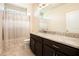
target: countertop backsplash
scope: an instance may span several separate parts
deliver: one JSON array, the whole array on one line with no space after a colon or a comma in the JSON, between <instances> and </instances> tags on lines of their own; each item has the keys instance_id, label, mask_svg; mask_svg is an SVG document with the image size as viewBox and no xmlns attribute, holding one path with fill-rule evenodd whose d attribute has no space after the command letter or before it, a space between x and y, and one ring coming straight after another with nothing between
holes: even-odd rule
<instances>
[{"instance_id":1,"label":"countertop backsplash","mask_svg":"<svg viewBox=\"0 0 79 59\"><path fill-rule=\"evenodd\" d=\"M44 31L39 31L44 33L55 34L62 35L75 38L79 38L79 34L77 33L72 33L66 32L62 32L50 31L46 31L42 30Z\"/></svg>"}]
</instances>

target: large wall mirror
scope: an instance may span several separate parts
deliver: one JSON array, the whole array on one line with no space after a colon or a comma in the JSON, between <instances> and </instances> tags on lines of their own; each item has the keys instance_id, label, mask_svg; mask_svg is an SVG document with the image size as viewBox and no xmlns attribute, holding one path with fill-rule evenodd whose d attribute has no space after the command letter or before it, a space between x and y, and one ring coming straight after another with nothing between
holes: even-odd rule
<instances>
[{"instance_id":1,"label":"large wall mirror","mask_svg":"<svg viewBox=\"0 0 79 59\"><path fill-rule=\"evenodd\" d=\"M79 33L79 10L77 11L72 11L67 13L66 16L66 24L67 26L66 27L69 33L70 32L75 33Z\"/></svg>"},{"instance_id":2,"label":"large wall mirror","mask_svg":"<svg viewBox=\"0 0 79 59\"><path fill-rule=\"evenodd\" d=\"M39 16L42 16L40 17L42 18L38 17L40 18L40 28L42 29L43 27L43 30L52 31L61 32L74 33L79 33L79 3L55 3L57 4L53 3L55 4L51 3L53 4L48 4L48 6L44 8L41 8L39 12Z\"/></svg>"}]
</instances>

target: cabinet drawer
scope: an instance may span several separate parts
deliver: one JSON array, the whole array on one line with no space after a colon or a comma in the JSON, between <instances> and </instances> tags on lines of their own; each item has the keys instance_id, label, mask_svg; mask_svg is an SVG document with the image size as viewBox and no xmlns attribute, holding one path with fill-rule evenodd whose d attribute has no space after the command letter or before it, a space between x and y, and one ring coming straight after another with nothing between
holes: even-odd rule
<instances>
[{"instance_id":1,"label":"cabinet drawer","mask_svg":"<svg viewBox=\"0 0 79 59\"><path fill-rule=\"evenodd\" d=\"M44 40L44 44L45 44L51 47L51 48L55 48L54 49L62 52L68 55L79 55L79 49L74 48L60 43L56 42L46 39Z\"/></svg>"},{"instance_id":2,"label":"cabinet drawer","mask_svg":"<svg viewBox=\"0 0 79 59\"><path fill-rule=\"evenodd\" d=\"M34 40L38 42L42 42L42 38L39 36L33 35L35 34L30 34L30 37L34 39Z\"/></svg>"}]
</instances>

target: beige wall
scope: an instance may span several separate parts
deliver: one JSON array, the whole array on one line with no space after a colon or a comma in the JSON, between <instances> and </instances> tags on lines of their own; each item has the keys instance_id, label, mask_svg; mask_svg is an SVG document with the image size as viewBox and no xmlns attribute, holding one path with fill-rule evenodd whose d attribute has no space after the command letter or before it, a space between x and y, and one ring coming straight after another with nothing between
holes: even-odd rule
<instances>
[{"instance_id":1,"label":"beige wall","mask_svg":"<svg viewBox=\"0 0 79 59\"><path fill-rule=\"evenodd\" d=\"M38 6L38 4L32 4L32 6L30 7L32 7L31 11L30 22L30 26L31 32L38 32L39 29L38 24L39 26L38 22L39 23L38 19L34 14Z\"/></svg>"},{"instance_id":2,"label":"beige wall","mask_svg":"<svg viewBox=\"0 0 79 59\"><path fill-rule=\"evenodd\" d=\"M52 10L52 12L65 12L63 13L69 12L75 10L79 10L79 3L72 3L68 4L64 4L58 7L53 9L53 8L49 10Z\"/></svg>"},{"instance_id":3,"label":"beige wall","mask_svg":"<svg viewBox=\"0 0 79 59\"><path fill-rule=\"evenodd\" d=\"M55 13L57 12L53 13L51 19L47 19L49 20L48 23L48 31L52 31L65 32L66 30L66 23L64 22L67 22L63 19L65 19L65 15L62 13Z\"/></svg>"}]
</instances>

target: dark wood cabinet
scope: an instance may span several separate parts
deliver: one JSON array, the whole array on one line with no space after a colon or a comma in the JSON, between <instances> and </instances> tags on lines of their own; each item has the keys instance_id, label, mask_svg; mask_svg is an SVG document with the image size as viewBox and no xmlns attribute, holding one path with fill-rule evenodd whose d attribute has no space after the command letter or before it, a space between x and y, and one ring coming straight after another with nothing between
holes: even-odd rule
<instances>
[{"instance_id":1,"label":"dark wood cabinet","mask_svg":"<svg viewBox=\"0 0 79 59\"><path fill-rule=\"evenodd\" d=\"M65 56L67 55L61 52L57 51L55 52L55 56Z\"/></svg>"},{"instance_id":2,"label":"dark wood cabinet","mask_svg":"<svg viewBox=\"0 0 79 59\"><path fill-rule=\"evenodd\" d=\"M35 41L31 36L30 41L30 47L33 53L35 53L35 48L34 50L35 46Z\"/></svg>"},{"instance_id":3,"label":"dark wood cabinet","mask_svg":"<svg viewBox=\"0 0 79 59\"><path fill-rule=\"evenodd\" d=\"M30 41L30 47L34 54L38 56L42 56L42 41L40 37L36 36L31 34Z\"/></svg>"},{"instance_id":4,"label":"dark wood cabinet","mask_svg":"<svg viewBox=\"0 0 79 59\"><path fill-rule=\"evenodd\" d=\"M65 54L61 52L59 52L59 49L61 49L60 46L56 45L56 43L51 41L47 39L45 39L43 43L44 43L43 52L44 57L45 55L50 56L48 55L53 56L65 56Z\"/></svg>"},{"instance_id":5,"label":"dark wood cabinet","mask_svg":"<svg viewBox=\"0 0 79 59\"><path fill-rule=\"evenodd\" d=\"M42 43L38 42L36 42L35 47L35 54L38 56L42 56Z\"/></svg>"},{"instance_id":6,"label":"dark wood cabinet","mask_svg":"<svg viewBox=\"0 0 79 59\"><path fill-rule=\"evenodd\" d=\"M79 49L66 45L61 43L50 40L36 35L32 34L30 36L30 47L34 54L38 56L79 56Z\"/></svg>"},{"instance_id":7,"label":"dark wood cabinet","mask_svg":"<svg viewBox=\"0 0 79 59\"><path fill-rule=\"evenodd\" d=\"M43 41L44 44L50 46L48 47L54 48L55 51L60 51L55 53L57 54L58 52L58 56L61 52L61 57L63 55L72 56L79 55L79 49L77 49L73 47L65 45L64 44L53 41L46 39Z\"/></svg>"},{"instance_id":8,"label":"dark wood cabinet","mask_svg":"<svg viewBox=\"0 0 79 59\"><path fill-rule=\"evenodd\" d=\"M46 45L44 45L43 50L43 56L55 56L55 50L51 48Z\"/></svg>"}]
</instances>

